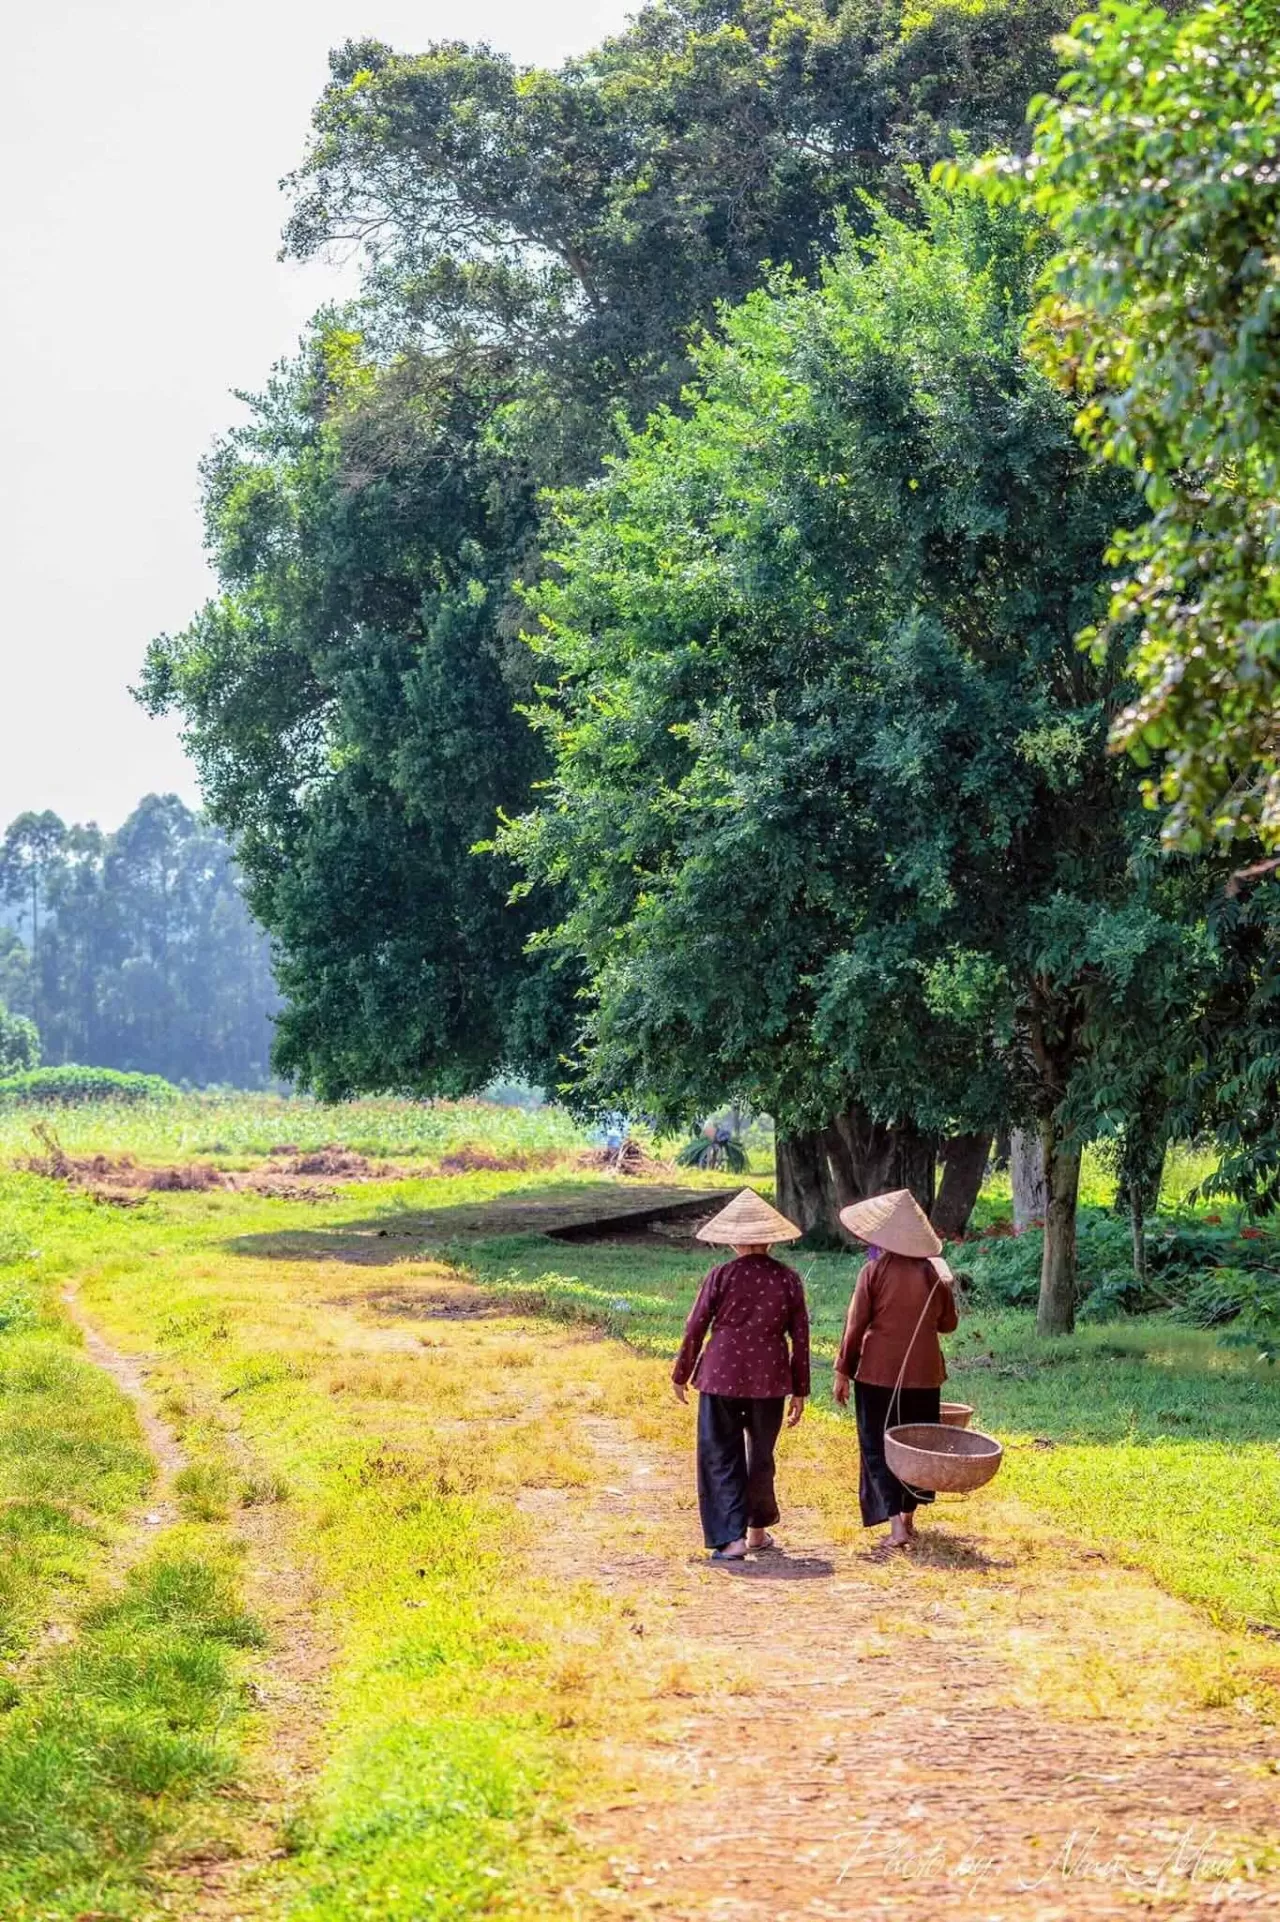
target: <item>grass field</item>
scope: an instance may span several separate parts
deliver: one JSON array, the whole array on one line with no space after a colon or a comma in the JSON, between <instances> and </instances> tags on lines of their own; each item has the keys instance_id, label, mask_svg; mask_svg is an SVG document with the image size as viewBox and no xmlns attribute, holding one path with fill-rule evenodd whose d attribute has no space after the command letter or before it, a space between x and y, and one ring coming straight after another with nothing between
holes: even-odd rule
<instances>
[{"instance_id":1,"label":"grass field","mask_svg":"<svg viewBox=\"0 0 1280 1922\"><path fill-rule=\"evenodd\" d=\"M326 1922L531 1912L566 1847L557 1812L590 1791L591 1751L613 1719L645 1712L628 1691L627 1626L596 1592L507 1579L511 1553L536 1554L535 1529L517 1496L581 1484L580 1403L559 1347L593 1331L592 1390L656 1434L673 1432L664 1370L705 1261L653 1239L561 1244L527 1231L542 1209L583 1197L601 1178L572 1165L581 1139L561 1116L377 1102L337 1110L254 1099L181 1102L167 1112L58 1117L67 1147L164 1159L224 1155L239 1166L278 1148L335 1145L430 1162L463 1144L566 1151L563 1168L435 1176L356 1186L315 1203L224 1192L156 1194L113 1208L31 1175L0 1172L0 1524L8 1550L0 1580L8 1716L0 1727L0 1912L18 1922L158 1915L191 1861L237 1842L258 1763L252 1697L245 1692L264 1630L242 1586L235 1517L248 1501L276 1502L301 1560L315 1569L335 1654L322 1774L260 1878L261 1914ZM1036 1342L1028 1315L977 1305L950 1343L953 1388L1009 1446L1001 1491L1231 1624L1280 1625L1280 1377L1242 1351L1155 1318L1105 1322L1050 1345ZM151 1384L191 1461L177 1488L185 1519L125 1554L152 1473L130 1404L86 1358L60 1304L68 1282L114 1342L160 1358ZM835 1538L856 1537L847 1421L826 1399L827 1369L857 1267L848 1255L803 1256L819 1361L803 1460ZM466 1327L467 1354L483 1356L483 1380L458 1370L451 1322L363 1331L361 1299L430 1262L508 1302L512 1317ZM0 1157L27 1145L10 1115Z\"/></svg>"},{"instance_id":2,"label":"grass field","mask_svg":"<svg viewBox=\"0 0 1280 1922\"><path fill-rule=\"evenodd\" d=\"M243 1650L261 1643L261 1631L239 1598L237 1569L216 1529L196 1523L175 1527L125 1561L116 1556L126 1520L151 1489L155 1473L130 1402L85 1355L61 1308L60 1287L94 1253L100 1228L84 1203L35 1178L9 1176L0 1181L0 1692L0 1908L7 1922L142 1914L157 1852L194 1825L215 1836L222 1824L219 1797L236 1781L236 1730L245 1709L239 1666Z\"/></svg>"},{"instance_id":3,"label":"grass field","mask_svg":"<svg viewBox=\"0 0 1280 1922\"><path fill-rule=\"evenodd\" d=\"M199 1472L181 1478L213 1537L220 1507L236 1500L230 1436L249 1446L294 1519L297 1553L319 1570L340 1655L331 1700L330 1760L315 1797L289 1828L285 1860L267 1870L271 1913L341 1922L352 1916L462 1916L487 1910L499 1881L513 1900L560 1845L553 1809L577 1781L575 1755L583 1731L602 1724L591 1648L625 1630L587 1596L575 1598L573 1661L564 1660L564 1601L508 1579L510 1549L532 1532L509 1505L515 1489L571 1485L585 1474L574 1432L576 1394L561 1384L537 1418L493 1431L526 1408L541 1345L497 1321L489 1339L499 1398L490 1393L484 1420L467 1424L468 1383L411 1337L384 1360L343 1361L337 1353L347 1311L295 1292L298 1264L280 1255L302 1239L301 1264L312 1258L308 1237L337 1238L370 1207L370 1194L300 1211L297 1204L216 1194L160 1195L121 1213L27 1176L5 1184L11 1212L31 1244L7 1272L43 1276L47 1294L74 1268L84 1300L114 1335L164 1356L152 1384ZM6 1907L5 1916L149 1915L137 1878L119 1865L111 1835L94 1824L81 1834L82 1879L42 1887L45 1908ZM117 1828L150 1844L160 1890L172 1885L168 1805L150 1776L112 1787L133 1796L128 1809L104 1803ZM485 1202L514 1184L486 1174L379 1191L378 1219L402 1223L406 1199ZM182 1785L189 1798L235 1779L239 1762L224 1735ZM59 1788L53 1808L35 1810L31 1824L42 1838L81 1820L77 1795ZM36 1663L33 1700L58 1706L66 1694L67 1657ZM183 1672L164 1685L151 1676L152 1706L181 1717L194 1690ZM74 1671L93 1714L92 1639L99 1617L84 1616ZM219 1829L188 1807L178 1864ZM175 1617L169 1654L182 1667L187 1626ZM146 1484L135 1446L126 1501ZM227 1664L210 1663L211 1685L226 1686ZM618 1349L619 1379L642 1368ZM114 1417L129 1432L129 1412L107 1393Z\"/></svg>"}]
</instances>

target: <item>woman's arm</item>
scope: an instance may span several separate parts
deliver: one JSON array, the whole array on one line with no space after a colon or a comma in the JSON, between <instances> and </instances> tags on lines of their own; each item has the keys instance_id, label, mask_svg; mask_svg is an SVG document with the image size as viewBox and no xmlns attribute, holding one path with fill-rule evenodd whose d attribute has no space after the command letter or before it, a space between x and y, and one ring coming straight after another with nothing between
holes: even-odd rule
<instances>
[{"instance_id":1,"label":"woman's arm","mask_svg":"<svg viewBox=\"0 0 1280 1922\"><path fill-rule=\"evenodd\" d=\"M848 1313L845 1328L835 1362L835 1373L847 1382L855 1373L863 1340L872 1317L872 1287L874 1262L867 1262L859 1275ZM845 1395L836 1398L847 1401L847 1387Z\"/></svg>"},{"instance_id":2,"label":"woman's arm","mask_svg":"<svg viewBox=\"0 0 1280 1922\"><path fill-rule=\"evenodd\" d=\"M709 1272L704 1279L687 1320L682 1343L673 1368L672 1381L679 1398L684 1399L683 1391L692 1376L704 1339L713 1319L718 1280L721 1270L717 1267Z\"/></svg>"},{"instance_id":3,"label":"woman's arm","mask_svg":"<svg viewBox=\"0 0 1280 1922\"><path fill-rule=\"evenodd\" d=\"M954 1278L948 1265L939 1259L932 1264L941 1284L938 1295L938 1314L936 1326L938 1334L953 1332L958 1326L958 1309L955 1292Z\"/></svg>"},{"instance_id":4,"label":"woman's arm","mask_svg":"<svg viewBox=\"0 0 1280 1922\"><path fill-rule=\"evenodd\" d=\"M790 1308L788 1326L791 1354L792 1396L802 1400L808 1397L811 1391L810 1328L808 1312L802 1283L797 1279Z\"/></svg>"}]
</instances>

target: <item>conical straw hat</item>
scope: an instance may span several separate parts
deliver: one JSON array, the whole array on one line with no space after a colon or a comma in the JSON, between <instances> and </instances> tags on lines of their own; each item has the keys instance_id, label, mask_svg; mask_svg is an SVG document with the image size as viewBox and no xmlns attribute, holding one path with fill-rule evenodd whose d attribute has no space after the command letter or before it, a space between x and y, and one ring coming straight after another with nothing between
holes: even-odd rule
<instances>
[{"instance_id":1,"label":"conical straw hat","mask_svg":"<svg viewBox=\"0 0 1280 1922\"><path fill-rule=\"evenodd\" d=\"M941 1254L942 1244L916 1200L908 1190L904 1189L872 1197L842 1209L839 1218L848 1230L858 1238L888 1252L906 1256L933 1257Z\"/></svg>"},{"instance_id":2,"label":"conical straw hat","mask_svg":"<svg viewBox=\"0 0 1280 1922\"><path fill-rule=\"evenodd\" d=\"M735 1246L757 1245L796 1240L802 1236L803 1230L793 1224L750 1189L744 1189L718 1213L696 1230L696 1237L704 1242Z\"/></svg>"}]
</instances>

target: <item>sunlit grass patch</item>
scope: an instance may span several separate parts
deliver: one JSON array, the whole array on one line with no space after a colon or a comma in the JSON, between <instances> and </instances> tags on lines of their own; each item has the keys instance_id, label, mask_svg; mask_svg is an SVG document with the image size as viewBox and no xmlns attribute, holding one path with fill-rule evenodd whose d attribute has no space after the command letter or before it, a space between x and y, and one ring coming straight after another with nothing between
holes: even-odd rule
<instances>
[{"instance_id":1,"label":"sunlit grass patch","mask_svg":"<svg viewBox=\"0 0 1280 1922\"><path fill-rule=\"evenodd\" d=\"M286 1827L287 1858L264 1876L272 1911L308 1917L368 1913L392 1922L487 1912L500 1888L513 1908L538 1887L545 1850L563 1848L559 1811L577 1783L576 1746L648 1709L631 1663L618 1659L619 1610L591 1590L537 1579L537 1525L518 1507L523 1491L581 1487L593 1474L579 1421L585 1390L571 1363L579 1343L628 1402L635 1379L649 1373L628 1350L500 1313L477 1320L382 1318L365 1304L360 1267L261 1252L260 1227L279 1217L280 1205L239 1196L212 1241L205 1196L177 1194L132 1213L125 1237L110 1230L84 1250L84 1298L124 1345L164 1353L151 1387L180 1405L202 1472L181 1476L178 1495L194 1513L233 1504L243 1476L207 1470L251 1451L257 1476L288 1490L291 1537L323 1586L325 1618L341 1647L326 1741L332 1758L311 1801ZM413 1276L437 1296L458 1290L447 1269L415 1259L392 1264L399 1292L412 1307ZM220 1423L240 1430L233 1456L216 1446ZM351 1202L319 1211L322 1223L351 1217ZM165 1288L153 1285L162 1252Z\"/></svg>"},{"instance_id":2,"label":"sunlit grass patch","mask_svg":"<svg viewBox=\"0 0 1280 1922\"><path fill-rule=\"evenodd\" d=\"M86 1612L74 1643L46 1659L27 1679L0 1730L0 1912L13 1922L49 1922L88 1914L131 1917L150 1907L146 1892L155 1851L186 1819L191 1804L233 1780L237 1765L231 1735L243 1700L235 1652L261 1644L261 1630L239 1604L233 1571L198 1541L169 1542L131 1573L121 1593Z\"/></svg>"},{"instance_id":3,"label":"sunlit grass patch","mask_svg":"<svg viewBox=\"0 0 1280 1922\"><path fill-rule=\"evenodd\" d=\"M346 1922L354 1914L391 1918L461 1917L494 1911L511 1873L510 1840L513 1826L528 1821L549 1766L537 1733L513 1720L480 1722L466 1715L420 1727L407 1719L369 1729L331 1777L314 1813L315 1830L306 1852L312 1867L309 1885L291 1907L290 1914L326 1922Z\"/></svg>"},{"instance_id":4,"label":"sunlit grass patch","mask_svg":"<svg viewBox=\"0 0 1280 1922\"><path fill-rule=\"evenodd\" d=\"M143 1497L153 1470L130 1406L114 1385L84 1355L56 1303L57 1269L41 1251L47 1227L66 1219L60 1202L45 1208L47 1184L22 1179L0 1186L0 1439L0 1656L17 1654L49 1611L70 1601L83 1588L113 1525Z\"/></svg>"},{"instance_id":5,"label":"sunlit grass patch","mask_svg":"<svg viewBox=\"0 0 1280 1922\"><path fill-rule=\"evenodd\" d=\"M197 1462L185 1467L175 1476L173 1486L180 1510L186 1519L199 1522L217 1522L227 1519L233 1494L233 1486L231 1474L221 1463Z\"/></svg>"}]
</instances>

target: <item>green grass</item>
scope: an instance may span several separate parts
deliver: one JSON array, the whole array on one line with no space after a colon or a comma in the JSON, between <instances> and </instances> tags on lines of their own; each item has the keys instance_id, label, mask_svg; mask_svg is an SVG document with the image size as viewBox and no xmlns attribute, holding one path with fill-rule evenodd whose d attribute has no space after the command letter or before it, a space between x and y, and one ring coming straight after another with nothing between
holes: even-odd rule
<instances>
[{"instance_id":1,"label":"green grass","mask_svg":"<svg viewBox=\"0 0 1280 1922\"><path fill-rule=\"evenodd\" d=\"M263 1887L280 1922L410 1922L519 1912L541 1851L556 1848L556 1813L579 1782L561 1667L590 1642L608 1600L511 1580L511 1553L530 1533L502 1476L514 1458L524 1487L573 1479L576 1384L546 1380L537 1421L522 1402L546 1327L515 1360L497 1335L483 1394L511 1399L501 1421L476 1418L477 1384L450 1371L446 1326L414 1355L345 1369L335 1290L396 1285L399 1264L440 1253L522 1309L594 1324L647 1357L670 1357L707 1257L650 1243L586 1245L491 1232L490 1203L536 1208L583 1192L591 1175L482 1172L357 1188L315 1205L229 1192L156 1194L130 1210L108 1209L36 1177L0 1175L0 1548L0 1653L10 1656L8 1714L0 1722L0 1915L23 1922L152 1915L157 1862L214 1816L237 1773L246 1662L258 1640L222 1542L239 1507L287 1501L296 1549L316 1571L337 1650L322 1777ZM1225 1620L1280 1624L1280 1375L1210 1336L1154 1318L1089 1325L1067 1341L1037 1342L1028 1314L979 1306L950 1341L953 1387L1009 1445L1002 1485L1074 1533L1106 1546ZM70 1150L235 1158L329 1143L426 1161L463 1144L521 1150L578 1143L565 1117L472 1107L360 1102L338 1112L307 1103L199 1097L154 1112L71 1111L57 1123ZM192 1462L174 1487L185 1520L115 1594L101 1579L111 1543L151 1473L129 1405L84 1356L57 1303L71 1277L119 1342L162 1355L154 1385L176 1412ZM817 1404L829 1422L828 1369L857 1268L851 1256L802 1254L815 1326ZM21 1663L38 1624L59 1609L78 1623L72 1644ZM600 1358L624 1357L619 1390L650 1374L620 1348L589 1343ZM223 1425L234 1420L253 1469L228 1455Z\"/></svg>"},{"instance_id":2,"label":"green grass","mask_svg":"<svg viewBox=\"0 0 1280 1922\"><path fill-rule=\"evenodd\" d=\"M372 1209L394 1224L405 1196L476 1202L537 1186L535 1179L482 1173L352 1194L316 1208L252 1196L168 1194L121 1213L33 1182L49 1199L40 1265L51 1277L75 1267L92 1310L169 1362L152 1384L183 1410L184 1443L209 1442L207 1456L176 1479L182 1511L212 1529L237 1501L287 1498L299 1530L298 1551L316 1571L341 1653L332 1693L328 1766L307 1809L291 1823L269 1890L272 1913L306 1922L415 1922L488 1913L497 1888L519 1887L564 1775L551 1678L562 1660L561 1621L552 1627L510 1575L510 1545L528 1526L489 1484L491 1450L482 1427L457 1436L450 1400L445 1435L434 1440L430 1409L389 1439L383 1409L364 1415L363 1389L331 1385L335 1343L308 1336L292 1295L294 1264L278 1258L293 1243L318 1264L308 1297L336 1286L333 1240ZM217 1427L229 1405L260 1466L253 1480L238 1481L217 1458ZM31 1821L61 1862L57 1812L36 1808ZM158 1834L144 1824L130 1841L125 1881ZM190 1790L202 1794L231 1763L220 1748ZM81 1878L71 1883L83 1908L117 1912ZM167 1686L155 1670L158 1701Z\"/></svg>"},{"instance_id":3,"label":"green grass","mask_svg":"<svg viewBox=\"0 0 1280 1922\"><path fill-rule=\"evenodd\" d=\"M262 1638L237 1601L235 1572L217 1541L202 1531L168 1532L122 1582L109 1579L111 1547L150 1488L154 1473L131 1404L106 1374L87 1359L57 1300L62 1281L95 1246L118 1238L122 1224L47 1182L9 1176L0 1185L0 1706L0 1910L7 1922L48 1922L90 1914L133 1918L152 1913L151 1866L156 1850L235 1776L233 1733L242 1697L234 1652ZM53 1618L70 1640L42 1643L38 1632Z\"/></svg>"},{"instance_id":4,"label":"green grass","mask_svg":"<svg viewBox=\"0 0 1280 1922\"><path fill-rule=\"evenodd\" d=\"M91 1575L113 1526L143 1498L153 1472L130 1405L103 1373L88 1361L57 1303L57 1274L44 1265L40 1245L48 1233L79 1219L74 1202L34 1178L14 1178L0 1186L0 1659L21 1652L34 1628L51 1609L72 1605Z\"/></svg>"},{"instance_id":5,"label":"green grass","mask_svg":"<svg viewBox=\"0 0 1280 1922\"><path fill-rule=\"evenodd\" d=\"M219 1563L200 1540L183 1545L171 1539L131 1573L123 1592L86 1612L74 1645L44 1661L0 1727L0 1910L9 1922L47 1922L89 1914L125 1918L154 1913L151 1866L157 1847L187 1822L192 1804L233 1782L239 1764L231 1738L242 1698L234 1651L261 1643L261 1632L237 1604L234 1570Z\"/></svg>"},{"instance_id":6,"label":"green grass","mask_svg":"<svg viewBox=\"0 0 1280 1922\"><path fill-rule=\"evenodd\" d=\"M1181 1208L1195 1189L1215 1171L1219 1158L1214 1152L1183 1143L1174 1143L1167 1154L1161 1189L1160 1206L1165 1212ZM1112 1208L1116 1194L1116 1175L1106 1151L1097 1145L1086 1146L1082 1159L1080 1198L1082 1207ZM1011 1181L1007 1168L990 1175L984 1186L975 1217L975 1225L980 1226L1011 1213Z\"/></svg>"}]
</instances>

